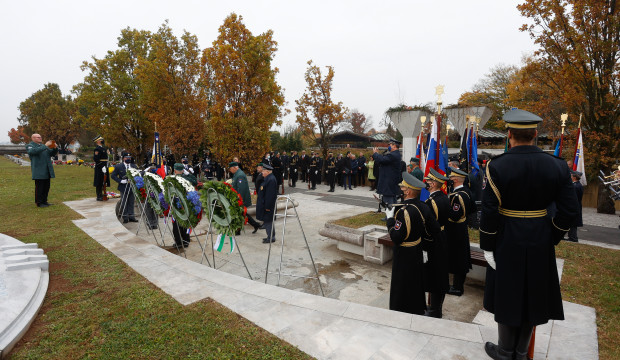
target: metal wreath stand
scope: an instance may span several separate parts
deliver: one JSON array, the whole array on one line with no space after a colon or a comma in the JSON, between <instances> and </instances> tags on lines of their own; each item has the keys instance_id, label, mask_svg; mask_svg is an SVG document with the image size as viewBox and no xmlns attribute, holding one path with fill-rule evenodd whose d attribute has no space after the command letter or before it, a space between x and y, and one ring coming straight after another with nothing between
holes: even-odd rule
<instances>
[{"instance_id":1,"label":"metal wreath stand","mask_svg":"<svg viewBox=\"0 0 620 360\"><path fill-rule=\"evenodd\" d=\"M319 285L322 297L324 293L319 276L311 251L295 206L293 206L294 214L288 215L289 204L293 204L290 195L278 195L276 199L276 206L274 206L273 220L274 224L277 217L283 217L282 235L281 238L280 260L277 272L269 272L269 267L271 248L271 242L269 242L269 249L266 267L265 284L267 283L269 273L278 274L277 285L279 287L281 275L300 278L316 279ZM289 273L282 273L282 268L284 244L286 224L287 217L293 217L297 218L299 226L307 248L316 276L311 276L297 275ZM286 201L283 214L278 214L277 207L278 201ZM273 225L269 238L271 239L275 234L275 229Z\"/></svg>"},{"instance_id":2,"label":"metal wreath stand","mask_svg":"<svg viewBox=\"0 0 620 360\"><path fill-rule=\"evenodd\" d=\"M127 185L124 192L123 192L119 208L119 212L116 216L122 218L124 212L127 205L127 202L130 192L133 193L134 198L138 205L140 213L140 218L137 225L136 235L138 235L140 228L140 224L143 223L148 233L152 234L157 244L159 245L159 242L155 236L155 233L150 231L144 219L146 216L146 202L149 201L145 199L143 204L141 199L138 194L139 190L133 178L127 177ZM146 182L145 185L146 188ZM162 240L163 243L163 237Z\"/></svg>"},{"instance_id":3,"label":"metal wreath stand","mask_svg":"<svg viewBox=\"0 0 620 360\"><path fill-rule=\"evenodd\" d=\"M213 237L215 232L211 230L214 230L213 223L215 208L218 207L226 211L226 218L224 222L228 228L228 234L234 234L230 225L230 215L221 198L223 195L218 193L214 188L209 188L207 191L207 202L209 214L209 225L207 233L207 239L205 239L205 247L202 248L202 254L201 263L203 258L209 262L207 255L205 253L207 246L206 246L209 236L211 241L213 268L216 270L214 242ZM241 259L250 279L253 280L250 272L245 262L238 242L236 242L236 247L238 251ZM228 260L223 260L227 262L232 262Z\"/></svg>"}]
</instances>

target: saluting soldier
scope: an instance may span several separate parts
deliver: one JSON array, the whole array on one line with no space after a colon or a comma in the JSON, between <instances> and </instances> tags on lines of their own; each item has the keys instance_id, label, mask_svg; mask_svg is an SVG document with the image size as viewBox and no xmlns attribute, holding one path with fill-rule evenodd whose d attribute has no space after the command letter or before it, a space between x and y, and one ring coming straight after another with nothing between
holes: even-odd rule
<instances>
[{"instance_id":1,"label":"saluting soldier","mask_svg":"<svg viewBox=\"0 0 620 360\"><path fill-rule=\"evenodd\" d=\"M299 157L297 154L297 151L293 150L289 165L289 174L292 186L292 187L296 187L296 183L298 179Z\"/></svg>"},{"instance_id":2,"label":"saluting soldier","mask_svg":"<svg viewBox=\"0 0 620 360\"><path fill-rule=\"evenodd\" d=\"M312 156L309 162L309 166L308 170L309 180L311 184L311 190L316 190L316 183L318 175L318 160L315 153L313 152L312 151Z\"/></svg>"},{"instance_id":3,"label":"saluting soldier","mask_svg":"<svg viewBox=\"0 0 620 360\"><path fill-rule=\"evenodd\" d=\"M336 161L334 157L332 152L328 152L328 157L326 163L327 167L326 172L326 176L330 189L328 192L335 192L335 183L337 171L336 165Z\"/></svg>"},{"instance_id":4,"label":"saluting soldier","mask_svg":"<svg viewBox=\"0 0 620 360\"><path fill-rule=\"evenodd\" d=\"M389 306L390 310L399 311L414 314L423 315L426 309L423 272L426 252L423 248L422 242L437 241L440 231L440 227L430 209L423 203L419 199L421 188L425 186L423 182L405 172L403 176L403 180L399 185L404 195L404 203L395 205L386 209L387 226L390 237L394 244Z\"/></svg>"},{"instance_id":5,"label":"saluting soldier","mask_svg":"<svg viewBox=\"0 0 620 360\"><path fill-rule=\"evenodd\" d=\"M102 136L98 135L93 140L96 144L94 151L93 159L95 164L94 171L94 179L93 184L96 188L96 201L103 201L103 195L104 177L106 186L110 186L110 181L109 177L105 176L108 170L107 168L108 156L107 150L104 146L104 140Z\"/></svg>"},{"instance_id":6,"label":"saluting soldier","mask_svg":"<svg viewBox=\"0 0 620 360\"><path fill-rule=\"evenodd\" d=\"M480 228L480 243L488 263L485 286L484 307L495 315L495 320L498 324L498 345L487 342L484 349L492 359L526 359L533 326L546 323L551 319L564 320L563 308L554 248L564 236L578 213L578 204L568 168L563 160L546 153L534 145L538 125L543 119L533 114L519 109L508 111L503 118L508 128L508 137L511 147L508 151L487 163L483 185L482 214ZM556 208L553 219L547 210L553 202Z\"/></svg>"},{"instance_id":7,"label":"saluting soldier","mask_svg":"<svg viewBox=\"0 0 620 360\"><path fill-rule=\"evenodd\" d=\"M448 214L450 206L450 201L447 195L442 192L441 189L448 179L433 168L431 168L427 177L425 178L428 190L430 194L425 203L433 213L439 225L441 230L436 240L428 244L426 248L428 255L428 261L425 265L425 289L430 295L430 301L428 310L425 315L438 318L442 318L442 308L446 293L449 289L448 260L448 241L445 229L448 222ZM413 173L410 174L415 177Z\"/></svg>"},{"instance_id":8,"label":"saluting soldier","mask_svg":"<svg viewBox=\"0 0 620 360\"><path fill-rule=\"evenodd\" d=\"M469 236L467 222L467 216L476 211L476 207L470 191L467 187L463 186L463 182L467 177L467 173L457 168L451 168L449 178L452 182L454 187L453 192L449 194L450 204L448 219L447 230L449 249L449 261L450 267L449 271L453 276L453 284L447 292L451 295L461 296L464 292L464 284L466 275L471 267L471 258Z\"/></svg>"}]
</instances>

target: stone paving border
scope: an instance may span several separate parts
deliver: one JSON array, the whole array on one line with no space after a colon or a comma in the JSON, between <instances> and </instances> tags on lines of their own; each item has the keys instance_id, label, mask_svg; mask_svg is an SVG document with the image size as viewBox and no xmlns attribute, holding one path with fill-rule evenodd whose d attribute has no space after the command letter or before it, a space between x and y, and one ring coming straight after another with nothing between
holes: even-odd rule
<instances>
[{"instance_id":1,"label":"stone paving border","mask_svg":"<svg viewBox=\"0 0 620 360\"><path fill-rule=\"evenodd\" d=\"M207 298L211 298L277 336L319 359L487 359L483 346L485 341L496 342L497 330L491 314L480 316L475 324L419 316L302 293L258 282L215 270L173 254L137 237L116 220L113 209L115 202L97 203L90 199L64 203L86 218L73 221L81 229L158 287L184 305ZM537 333L535 359L598 359L598 349L595 312L592 308L564 302L566 321L553 321L539 328Z\"/></svg>"}]
</instances>

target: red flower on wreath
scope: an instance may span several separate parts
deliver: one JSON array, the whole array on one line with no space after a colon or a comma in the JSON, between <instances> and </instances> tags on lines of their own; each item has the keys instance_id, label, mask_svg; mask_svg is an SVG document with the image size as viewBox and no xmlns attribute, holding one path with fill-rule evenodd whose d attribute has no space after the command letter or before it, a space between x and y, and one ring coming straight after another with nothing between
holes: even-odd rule
<instances>
[{"instance_id":1,"label":"red flower on wreath","mask_svg":"<svg viewBox=\"0 0 620 360\"><path fill-rule=\"evenodd\" d=\"M198 221L200 221L202 217L203 211L203 209L201 209L201 210L196 216Z\"/></svg>"},{"instance_id":2,"label":"red flower on wreath","mask_svg":"<svg viewBox=\"0 0 620 360\"><path fill-rule=\"evenodd\" d=\"M141 188L139 189L141 196L142 199L146 199L147 195L145 189L143 188Z\"/></svg>"}]
</instances>

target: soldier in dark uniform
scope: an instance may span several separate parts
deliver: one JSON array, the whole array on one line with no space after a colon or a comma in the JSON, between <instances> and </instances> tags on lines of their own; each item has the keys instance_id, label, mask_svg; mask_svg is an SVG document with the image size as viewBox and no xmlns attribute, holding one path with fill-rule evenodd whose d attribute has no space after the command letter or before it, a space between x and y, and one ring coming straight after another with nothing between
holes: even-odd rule
<instances>
[{"instance_id":1,"label":"soldier in dark uniform","mask_svg":"<svg viewBox=\"0 0 620 360\"><path fill-rule=\"evenodd\" d=\"M508 137L511 147L508 151L487 163L483 188L483 198L480 231L480 244L488 264L485 283L484 308L495 314L495 320L498 324L498 345L487 342L484 349L492 359L526 359L533 326L546 323L551 319L564 320L563 308L554 248L565 235L578 212L578 205L568 168L563 160L546 153L534 145L537 124L543 120L534 114L519 109L508 111L503 118L509 128ZM554 217L549 214L548 209L554 203L556 209Z\"/></svg>"},{"instance_id":2,"label":"soldier in dark uniform","mask_svg":"<svg viewBox=\"0 0 620 360\"><path fill-rule=\"evenodd\" d=\"M290 158L287 154L286 151L283 151L281 157L283 173L283 180L291 179L290 178L289 170L290 162Z\"/></svg>"},{"instance_id":3,"label":"soldier in dark uniform","mask_svg":"<svg viewBox=\"0 0 620 360\"><path fill-rule=\"evenodd\" d=\"M190 235L186 228L180 226L177 221L173 221L173 234L175 242L175 247L179 248L181 247L188 247L191 240ZM180 176L189 181L194 187L197 186L197 181L195 177L186 170L184 164L180 163L175 163L173 169L174 167L174 175Z\"/></svg>"},{"instance_id":4,"label":"soldier in dark uniform","mask_svg":"<svg viewBox=\"0 0 620 360\"><path fill-rule=\"evenodd\" d=\"M292 151L292 154L290 158L289 167L289 177L291 181L291 185L289 186L296 187L296 183L298 179L299 157L297 154L297 151Z\"/></svg>"},{"instance_id":5,"label":"soldier in dark uniform","mask_svg":"<svg viewBox=\"0 0 620 360\"><path fill-rule=\"evenodd\" d=\"M337 172L336 163L336 161L334 157L332 152L328 152L328 157L326 161L326 176L330 189L328 192L334 192L335 190L335 184Z\"/></svg>"},{"instance_id":6,"label":"soldier in dark uniform","mask_svg":"<svg viewBox=\"0 0 620 360\"><path fill-rule=\"evenodd\" d=\"M396 204L392 207L386 209L387 226L390 237L394 244L389 306L390 310L405 312L413 314L423 315L426 309L423 273L425 259L422 242L435 241L440 235L440 227L430 209L418 199L424 183L407 173L403 173L403 180L399 185L405 196L404 204Z\"/></svg>"},{"instance_id":7,"label":"soldier in dark uniform","mask_svg":"<svg viewBox=\"0 0 620 360\"><path fill-rule=\"evenodd\" d=\"M313 151L312 153L312 157L310 158L308 170L309 180L311 184L311 190L316 190L316 186L317 176L319 171L318 164L318 160L315 153Z\"/></svg>"},{"instance_id":8,"label":"soldier in dark uniform","mask_svg":"<svg viewBox=\"0 0 620 360\"><path fill-rule=\"evenodd\" d=\"M275 150L273 158L271 160L271 164L273 168L273 175L275 176L277 183L278 187L281 187L283 182L283 174L282 163L280 158L280 154L276 151Z\"/></svg>"},{"instance_id":9,"label":"soldier in dark uniform","mask_svg":"<svg viewBox=\"0 0 620 360\"><path fill-rule=\"evenodd\" d=\"M306 154L306 150L302 150L302 153L299 160L299 173L301 177L301 181L306 182L307 180L307 173L309 166L309 158Z\"/></svg>"},{"instance_id":10,"label":"soldier in dark uniform","mask_svg":"<svg viewBox=\"0 0 620 360\"><path fill-rule=\"evenodd\" d=\"M318 169L316 176L316 183L321 184L322 182L322 172L324 161L322 157L321 158L320 153L317 152L316 154L317 164L317 171Z\"/></svg>"},{"instance_id":11,"label":"soldier in dark uniform","mask_svg":"<svg viewBox=\"0 0 620 360\"><path fill-rule=\"evenodd\" d=\"M209 156L210 155L206 155L201 165L202 171L207 181L208 180L212 180L215 176L213 167L213 163Z\"/></svg>"},{"instance_id":12,"label":"soldier in dark uniform","mask_svg":"<svg viewBox=\"0 0 620 360\"><path fill-rule=\"evenodd\" d=\"M97 144L94 150L93 160L95 164L94 171L94 179L93 184L96 188L96 201L103 201L103 195L104 177L106 186L110 186L110 179L107 175L108 168L107 170L108 155L107 150L104 146L104 138L99 135L92 140Z\"/></svg>"},{"instance_id":13,"label":"soldier in dark uniform","mask_svg":"<svg viewBox=\"0 0 620 360\"><path fill-rule=\"evenodd\" d=\"M462 185L467 176L467 173L457 168L451 168L449 178L452 182L454 187L452 192L449 194L450 206L448 214L448 221L446 229L448 238L449 256L449 271L453 276L453 284L448 291L448 294L459 296L463 294L466 275L471 267L471 260L469 236L467 222L467 216L476 211L475 205L470 190Z\"/></svg>"},{"instance_id":14,"label":"soldier in dark uniform","mask_svg":"<svg viewBox=\"0 0 620 360\"><path fill-rule=\"evenodd\" d=\"M583 174L578 171L570 170L571 177L575 190L577 199L579 204L578 209L578 214L573 224L570 228L568 232L568 240L572 242L578 242L578 237L577 228L583 226L582 213L582 205L583 191L583 187L580 181Z\"/></svg>"},{"instance_id":15,"label":"soldier in dark uniform","mask_svg":"<svg viewBox=\"0 0 620 360\"><path fill-rule=\"evenodd\" d=\"M263 221L263 225L267 233L267 237L263 239L263 243L275 242L275 234L273 231L273 216L275 209L275 205L277 197L277 183L272 173L273 168L267 164L263 164L262 176L264 179L261 184L258 193L256 208L256 215L257 219Z\"/></svg>"},{"instance_id":16,"label":"soldier in dark uniform","mask_svg":"<svg viewBox=\"0 0 620 360\"><path fill-rule=\"evenodd\" d=\"M184 174L190 174L194 175L194 170L192 166L190 166L188 157L187 155L183 155L181 162L182 162L184 169Z\"/></svg>"},{"instance_id":17,"label":"soldier in dark uniform","mask_svg":"<svg viewBox=\"0 0 620 360\"><path fill-rule=\"evenodd\" d=\"M445 229L448 222L448 214L450 207L450 200L441 190L442 186L449 180L431 167L427 177L425 178L428 190L430 194L425 203L434 214L437 221L441 229L439 236L432 242L428 243L425 249L428 253L428 257L429 261L425 264L425 290L430 293L430 302L428 310L425 315L438 318L442 318L442 307L446 293L449 289L448 260L449 255L448 250L448 241Z\"/></svg>"},{"instance_id":18,"label":"soldier in dark uniform","mask_svg":"<svg viewBox=\"0 0 620 360\"><path fill-rule=\"evenodd\" d=\"M402 156L398 148L400 142L394 139L391 139L387 155L382 155L378 153L378 148L373 148L373 158L375 161L375 167L380 166L380 171L377 186L377 193L381 194L385 202L389 204L396 203L396 196L400 194L398 186L399 180L401 176L401 162Z\"/></svg>"}]
</instances>

